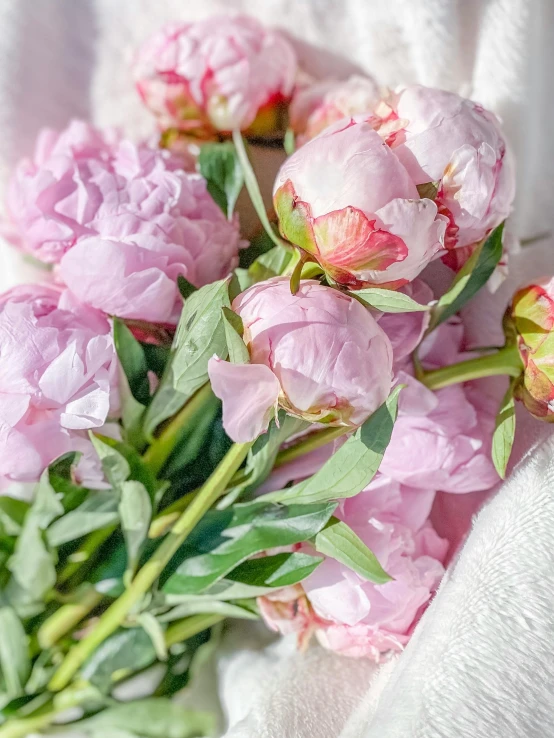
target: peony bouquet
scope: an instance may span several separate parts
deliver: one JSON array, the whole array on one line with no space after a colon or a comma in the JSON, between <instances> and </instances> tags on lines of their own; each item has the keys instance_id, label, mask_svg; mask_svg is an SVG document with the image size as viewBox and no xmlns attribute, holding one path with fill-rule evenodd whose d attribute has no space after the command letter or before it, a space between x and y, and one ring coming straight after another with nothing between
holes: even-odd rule
<instances>
[{"instance_id":1,"label":"peony bouquet","mask_svg":"<svg viewBox=\"0 0 554 738\"><path fill-rule=\"evenodd\" d=\"M337 653L379 661L403 649L432 597L460 540L441 515L450 496L492 489L506 473L515 429L515 399L546 422L554 416L554 278L518 290L504 318L505 345L493 347L468 346L459 313L481 288L492 289L505 272L511 247L508 218L516 190L513 160L499 121L479 104L449 92L417 86L381 89L373 79L312 80L300 71L288 40L240 15L163 28L137 51L133 66L138 93L156 118L158 132L148 142L129 141L121 133L74 120L62 131L42 130L34 149L14 170L6 195L5 238L43 268L41 281L11 288L0 299L0 738L17 738L66 726L90 736L213 736L214 716L172 701L216 649L227 619L260 620L277 633L294 635L301 650L315 641ZM260 146L285 147L270 202L262 197L249 156ZM249 243L242 235L236 205L244 185L259 217L259 229ZM125 685L144 671L150 675L148 695L129 700Z\"/></svg>"}]
</instances>

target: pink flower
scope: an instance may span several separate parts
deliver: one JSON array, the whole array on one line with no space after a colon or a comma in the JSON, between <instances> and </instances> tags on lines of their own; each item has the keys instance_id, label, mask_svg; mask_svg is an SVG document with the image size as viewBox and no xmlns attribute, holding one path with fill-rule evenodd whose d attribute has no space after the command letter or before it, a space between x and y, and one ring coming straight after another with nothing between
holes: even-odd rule
<instances>
[{"instance_id":1,"label":"pink flower","mask_svg":"<svg viewBox=\"0 0 554 738\"><path fill-rule=\"evenodd\" d=\"M408 313L386 313L377 318L380 326L385 332L392 345L395 364L410 355L419 344L429 323L429 312L421 311ZM399 289L402 293L406 294L421 305L426 305L433 301L434 296L430 287L419 278Z\"/></svg>"},{"instance_id":2,"label":"pink flower","mask_svg":"<svg viewBox=\"0 0 554 738\"><path fill-rule=\"evenodd\" d=\"M102 427L110 411L117 411L117 361L109 324L100 313L77 303L67 294L42 286L19 287L0 298L0 477L3 486L11 481L35 481L46 466L58 456L70 450L82 450L87 430Z\"/></svg>"},{"instance_id":3,"label":"pink flower","mask_svg":"<svg viewBox=\"0 0 554 738\"><path fill-rule=\"evenodd\" d=\"M359 287L372 284L397 288L413 280L443 247L446 218L438 214L436 203L428 199L420 199L415 185L404 167L367 122L346 119L328 128L293 154L280 169L274 188L274 203L283 235L321 265L334 280L342 284Z\"/></svg>"},{"instance_id":4,"label":"pink flower","mask_svg":"<svg viewBox=\"0 0 554 738\"><path fill-rule=\"evenodd\" d=\"M214 393L223 401L223 424L229 436L239 442L252 440L266 430L276 407L280 406L290 414L315 422L333 425L359 426L386 398L391 388L392 352L390 343L368 310L350 296L310 280L301 282L297 295L291 295L288 278L276 278L252 286L233 300L233 310L243 319L244 339L250 355L250 364L233 364L214 358L210 360L208 370Z\"/></svg>"},{"instance_id":5,"label":"pink flower","mask_svg":"<svg viewBox=\"0 0 554 738\"><path fill-rule=\"evenodd\" d=\"M179 168L179 160L166 152L124 141L108 142L98 131L84 124L72 123L50 149L45 143L51 134L41 133L34 163L21 164L11 182L9 203L12 216L20 231L22 247L41 260L60 263L57 275L82 301L109 314L161 323L174 322L179 312L180 300L175 278L181 273L197 287L226 276L238 263L238 252L241 245L237 220L228 221L207 191L205 181L200 175L187 173Z\"/></svg>"},{"instance_id":6,"label":"pink flower","mask_svg":"<svg viewBox=\"0 0 554 738\"><path fill-rule=\"evenodd\" d=\"M517 335L518 348L522 363L522 375L516 387L516 395L530 412L536 417L549 422L554 422L554 375L553 368L554 346L554 278L546 278L519 290L514 295L510 309L510 318Z\"/></svg>"},{"instance_id":7,"label":"pink flower","mask_svg":"<svg viewBox=\"0 0 554 738\"><path fill-rule=\"evenodd\" d=\"M264 28L256 19L245 16L232 17L223 15L196 22L172 24L148 39L136 57L134 71L137 88L145 103L159 119L162 128L177 127L183 130L201 129L206 127L224 131L247 128L269 122L260 118L274 118L276 105L290 99L296 75L296 58L292 47L280 34Z\"/></svg>"},{"instance_id":8,"label":"pink flower","mask_svg":"<svg viewBox=\"0 0 554 738\"><path fill-rule=\"evenodd\" d=\"M354 75L345 80L328 79L315 82L310 85L298 88L295 92L289 109L290 125L296 136L296 143L299 147L318 134L330 125L344 118L349 118L357 114L371 112L379 99L379 87L373 78Z\"/></svg>"},{"instance_id":9,"label":"pink flower","mask_svg":"<svg viewBox=\"0 0 554 738\"><path fill-rule=\"evenodd\" d=\"M367 489L355 497L341 502L336 515L347 523L374 553L385 570L394 579L384 584L374 584L332 558L326 558L296 591L296 604L290 604L291 592L276 609L274 602L280 598L278 592L271 597L271 605L261 598L261 613L268 625L282 632L298 632L305 640L313 631L322 646L349 656L370 658L378 662L386 652L401 650L408 640L418 619L438 585L444 572L443 564L449 545L447 541L439 537L428 520L435 492L411 489L379 475Z\"/></svg>"},{"instance_id":10,"label":"pink flower","mask_svg":"<svg viewBox=\"0 0 554 738\"><path fill-rule=\"evenodd\" d=\"M389 144L417 185L433 182L439 184L436 200L440 212L448 217L449 223L445 244L447 248L463 247L480 241L510 213L515 193L515 180L513 159L497 118L478 104L450 92L414 85L390 96L380 110L387 134L390 119L394 118L398 129Z\"/></svg>"}]
</instances>

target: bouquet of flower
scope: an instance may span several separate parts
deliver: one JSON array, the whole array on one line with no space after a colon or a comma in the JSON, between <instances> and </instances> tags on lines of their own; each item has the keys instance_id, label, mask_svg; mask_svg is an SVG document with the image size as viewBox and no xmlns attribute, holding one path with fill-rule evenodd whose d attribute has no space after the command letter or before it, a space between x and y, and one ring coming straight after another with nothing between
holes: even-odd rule
<instances>
[{"instance_id":1,"label":"bouquet of flower","mask_svg":"<svg viewBox=\"0 0 554 738\"><path fill-rule=\"evenodd\" d=\"M262 620L275 632L295 633L301 650L313 640L338 653L377 660L404 648L456 549L434 500L437 492L453 495L492 488L506 472L515 430L515 399L543 421L554 418L554 279L518 290L505 317L505 346L468 347L458 313L481 288L490 289L503 277L510 244L503 228L515 194L514 162L496 116L457 94L416 86L382 91L371 78L313 81L300 72L290 43L247 17L222 17L164 28L139 50L134 62L137 90L158 121L160 135L141 143L76 120L62 132L42 131L33 155L19 164L10 181L3 235L44 268L41 282L14 287L0 297L0 738L17 738L69 724L86 735L186 737L213 735L213 715L171 701L215 648L226 619ZM286 155L273 187L273 209L265 204L250 161L248 143L285 149ZM260 220L251 243L242 238L235 206L244 185ZM123 697L126 682L154 666L151 693L130 702Z\"/></svg>"}]
</instances>

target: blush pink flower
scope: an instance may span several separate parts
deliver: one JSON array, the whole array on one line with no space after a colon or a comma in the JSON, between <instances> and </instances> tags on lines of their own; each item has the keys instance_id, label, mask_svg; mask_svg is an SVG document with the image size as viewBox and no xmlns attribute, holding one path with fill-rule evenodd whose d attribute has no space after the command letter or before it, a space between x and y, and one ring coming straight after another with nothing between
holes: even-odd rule
<instances>
[{"instance_id":1,"label":"blush pink flower","mask_svg":"<svg viewBox=\"0 0 554 738\"><path fill-rule=\"evenodd\" d=\"M295 134L297 147L302 145L320 133L329 126L345 118L349 118L358 114L370 113L379 100L379 87L373 78L354 75L345 80L330 79L317 81L307 86L297 88L293 96L289 109L290 125Z\"/></svg>"},{"instance_id":2,"label":"blush pink flower","mask_svg":"<svg viewBox=\"0 0 554 738\"><path fill-rule=\"evenodd\" d=\"M377 318L380 326L385 332L392 345L395 365L404 359L414 351L422 339L423 335L429 324L430 317L427 311L406 313L384 313ZM417 279L398 290L422 305L427 305L433 301L434 296L430 287L420 279Z\"/></svg>"},{"instance_id":3,"label":"blush pink flower","mask_svg":"<svg viewBox=\"0 0 554 738\"><path fill-rule=\"evenodd\" d=\"M89 126L75 122L48 147L53 135L47 132L40 135L34 162L21 163L10 184L9 204L12 220L19 232L21 247L39 259L60 264L56 274L82 301L109 314L161 323L174 322L181 303L175 278L181 274L198 287L225 276L238 264L238 250L242 247L237 220L228 221L207 191L205 180L200 175L187 173L180 168L180 159L163 151L125 141L111 141Z\"/></svg>"},{"instance_id":4,"label":"blush pink flower","mask_svg":"<svg viewBox=\"0 0 554 738\"><path fill-rule=\"evenodd\" d=\"M513 158L497 118L478 104L450 92L414 85L391 95L378 110L383 119L384 131L387 135L390 119L394 117L397 129L390 143L392 149L417 185L433 182L438 186L436 201L440 212L447 216L449 221L445 243L446 248L463 247L480 241L509 215L515 194L515 178Z\"/></svg>"},{"instance_id":5,"label":"blush pink flower","mask_svg":"<svg viewBox=\"0 0 554 738\"><path fill-rule=\"evenodd\" d=\"M253 128L253 132L262 132L274 122L277 105L289 100L294 86L296 71L296 56L290 44L279 34L264 27L252 17L223 15L192 23L179 23L168 26L147 40L138 53L134 65L134 74L138 91L145 103L158 118L162 128L176 127L186 131L210 128L222 131Z\"/></svg>"},{"instance_id":6,"label":"blush pink flower","mask_svg":"<svg viewBox=\"0 0 554 738\"><path fill-rule=\"evenodd\" d=\"M110 410L117 411L117 360L109 323L101 314L90 308L77 304L69 294L42 286L19 287L0 298L0 476L3 486L12 481L35 481L48 464L58 456L70 450L81 450L87 430L103 427Z\"/></svg>"},{"instance_id":7,"label":"blush pink flower","mask_svg":"<svg viewBox=\"0 0 554 738\"><path fill-rule=\"evenodd\" d=\"M213 357L209 363L208 370L214 393L223 401L223 424L229 436L239 442L252 440L267 429L271 417L278 405L290 414L315 422L333 425L358 426L387 398L391 387L392 367L392 349L389 341L372 316L369 310L348 295L310 280L302 281L296 295L291 294L288 278L275 278L252 286L234 300L232 308L241 317L244 327L244 340L249 352L250 364L233 364Z\"/></svg>"},{"instance_id":8,"label":"blush pink flower","mask_svg":"<svg viewBox=\"0 0 554 738\"><path fill-rule=\"evenodd\" d=\"M282 166L274 187L274 202L282 234L312 259L318 262L335 281L353 287L376 285L397 288L413 280L443 247L446 218L438 214L437 207L432 200L420 198L415 185L405 168L368 122L345 119L328 128L293 154Z\"/></svg>"},{"instance_id":9,"label":"blush pink flower","mask_svg":"<svg viewBox=\"0 0 554 738\"><path fill-rule=\"evenodd\" d=\"M416 622L435 591L444 573L443 563L449 546L448 541L439 537L428 519L435 492L411 489L379 475L365 490L355 497L341 502L336 515L347 523L374 553L385 570L394 579L383 584L374 584L328 556L297 589L295 603L290 602L293 593L289 592L287 597L275 607L279 592L272 596L273 603L266 605L264 597L260 599L262 616L269 626L282 632L297 632L305 639L313 632L323 646L347 656L369 658L378 662L388 652L401 650L408 641Z\"/></svg>"}]
</instances>

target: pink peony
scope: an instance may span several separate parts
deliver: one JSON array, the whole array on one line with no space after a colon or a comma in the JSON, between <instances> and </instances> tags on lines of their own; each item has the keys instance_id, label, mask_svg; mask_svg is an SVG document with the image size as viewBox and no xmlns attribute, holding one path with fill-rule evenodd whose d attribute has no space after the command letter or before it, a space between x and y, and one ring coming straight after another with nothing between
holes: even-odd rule
<instances>
[{"instance_id":1,"label":"pink peony","mask_svg":"<svg viewBox=\"0 0 554 738\"><path fill-rule=\"evenodd\" d=\"M103 427L110 410L117 410L117 361L109 323L101 314L90 308L77 304L70 295L44 286L24 286L15 289L0 297L0 446L0 478L3 487L11 481L33 481L38 479L45 467L58 456L70 450L87 451L86 430Z\"/></svg>"},{"instance_id":2,"label":"pink peony","mask_svg":"<svg viewBox=\"0 0 554 738\"><path fill-rule=\"evenodd\" d=\"M340 80L330 79L317 81L310 85L298 88L295 92L289 109L290 125L295 134L297 146L301 146L329 126L344 118L349 118L357 114L370 113L379 100L379 87L373 78L354 75L346 80Z\"/></svg>"},{"instance_id":3,"label":"pink peony","mask_svg":"<svg viewBox=\"0 0 554 738\"><path fill-rule=\"evenodd\" d=\"M447 216L449 221L445 243L447 248L463 247L480 241L509 215L515 193L515 179L513 159L497 118L478 104L450 92L414 85L391 95L378 110L383 119L384 132L387 136L391 118L395 121L396 131L390 142L392 149L417 185L433 182L439 184L436 200L440 212Z\"/></svg>"},{"instance_id":4,"label":"pink peony","mask_svg":"<svg viewBox=\"0 0 554 738\"><path fill-rule=\"evenodd\" d=\"M405 168L367 122L346 119L328 128L293 154L282 166L274 187L274 203L283 235L321 265L332 278L342 284L359 287L373 284L397 288L413 280L442 248L447 218L438 214L437 207L431 199L420 199L415 185Z\"/></svg>"},{"instance_id":5,"label":"pink peony","mask_svg":"<svg viewBox=\"0 0 554 738\"><path fill-rule=\"evenodd\" d=\"M349 525L374 553L393 580L381 585L372 583L333 559L327 557L298 589L303 591L296 602L305 604L293 607L289 598L275 606L280 593L273 595L270 603L260 597L260 610L267 624L281 632L298 632L304 639L314 632L322 646L349 656L370 658L378 662L384 653L401 650L408 641L415 624L439 583L444 572L443 564L449 544L438 536L428 519L435 492L410 489L379 475L367 489L355 497L341 502L336 514Z\"/></svg>"},{"instance_id":6,"label":"pink peony","mask_svg":"<svg viewBox=\"0 0 554 738\"><path fill-rule=\"evenodd\" d=\"M244 327L244 339L250 354L250 364L232 364L213 357L210 361L208 369L214 392L223 402L223 420L226 431L233 440L242 442L252 440L267 429L271 416L278 405L291 414L314 422L357 427L387 398L391 387L392 351L390 343L368 310L352 297L314 281L302 281L296 295L291 294L288 278L275 278L252 286L234 300L233 309L241 317Z\"/></svg>"},{"instance_id":7,"label":"pink peony","mask_svg":"<svg viewBox=\"0 0 554 738\"><path fill-rule=\"evenodd\" d=\"M223 15L192 23L179 23L168 26L147 40L136 57L134 72L137 88L144 102L158 118L162 128L177 127L185 131L212 127L224 131L253 127L253 132L262 132L274 116L276 106L290 98L296 75L296 58L292 47L280 34L264 28L257 20L246 16L231 17Z\"/></svg>"},{"instance_id":8,"label":"pink peony","mask_svg":"<svg viewBox=\"0 0 554 738\"><path fill-rule=\"evenodd\" d=\"M94 129L84 124L73 123L57 138L54 146L45 146L54 134L41 133L34 162L25 162L18 167L10 186L9 205L13 220L19 229L22 247L41 260L60 263L57 274L82 301L109 314L163 323L175 321L181 304L175 278L181 274L198 287L227 275L238 264L238 251L241 245L237 220L228 221L207 191L205 181L200 175L187 173L179 168L179 160L165 152L123 141L108 142Z\"/></svg>"},{"instance_id":9,"label":"pink peony","mask_svg":"<svg viewBox=\"0 0 554 738\"><path fill-rule=\"evenodd\" d=\"M386 313L377 318L380 326L384 330L392 345L395 364L409 356L419 344L429 324L430 317L427 311L406 313ZM434 297L431 288L419 278L400 289L400 292L404 293L422 305L427 305L433 301Z\"/></svg>"}]
</instances>

